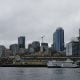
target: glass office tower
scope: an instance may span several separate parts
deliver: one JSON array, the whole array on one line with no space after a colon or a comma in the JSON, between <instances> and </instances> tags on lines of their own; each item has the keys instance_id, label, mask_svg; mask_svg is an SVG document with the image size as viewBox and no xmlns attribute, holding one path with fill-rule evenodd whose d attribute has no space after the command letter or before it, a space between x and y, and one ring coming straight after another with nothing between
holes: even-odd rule
<instances>
[{"instance_id":1,"label":"glass office tower","mask_svg":"<svg viewBox=\"0 0 80 80\"><path fill-rule=\"evenodd\" d=\"M53 39L54 49L57 51L63 51L64 49L64 31L61 27L57 29L56 29L55 33L53 35Z\"/></svg>"},{"instance_id":2,"label":"glass office tower","mask_svg":"<svg viewBox=\"0 0 80 80\"><path fill-rule=\"evenodd\" d=\"M24 36L20 36L18 39L18 44L19 48L25 48L25 37Z\"/></svg>"}]
</instances>

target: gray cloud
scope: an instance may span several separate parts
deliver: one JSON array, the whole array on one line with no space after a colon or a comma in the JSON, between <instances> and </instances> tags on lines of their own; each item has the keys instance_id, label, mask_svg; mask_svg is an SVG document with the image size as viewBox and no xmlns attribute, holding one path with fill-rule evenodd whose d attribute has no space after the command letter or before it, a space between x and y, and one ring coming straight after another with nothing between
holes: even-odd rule
<instances>
[{"instance_id":1,"label":"gray cloud","mask_svg":"<svg viewBox=\"0 0 80 80\"><path fill-rule=\"evenodd\" d=\"M41 36L44 35L45 35L45 37L44 41L50 43L54 42L52 41L53 37L53 34L56 29L56 28L60 26L64 28L65 32L65 42L70 41L72 37L78 36L78 31L80 24L80 0L0 0L0 44L6 45L7 47L12 43L17 43L17 37L22 35L26 36L26 45L31 42L35 40L37 40L41 41Z\"/></svg>"}]
</instances>

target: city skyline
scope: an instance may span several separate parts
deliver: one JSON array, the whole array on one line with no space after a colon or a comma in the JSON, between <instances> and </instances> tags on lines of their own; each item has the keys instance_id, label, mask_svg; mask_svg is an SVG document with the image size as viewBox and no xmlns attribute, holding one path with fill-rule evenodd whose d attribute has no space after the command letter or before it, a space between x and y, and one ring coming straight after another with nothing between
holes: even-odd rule
<instances>
[{"instance_id":1,"label":"city skyline","mask_svg":"<svg viewBox=\"0 0 80 80\"><path fill-rule=\"evenodd\" d=\"M61 47L60 46L66 47L66 42L64 41L65 40L65 37L64 34L65 32L64 29L61 27L56 28L56 30L53 32L53 36L52 37L53 38L53 42L50 44L47 42L49 46L49 47L52 47L53 44L55 44L57 47L56 49L60 49ZM20 48L28 48L28 45L33 43L32 43L37 41L37 42L40 42L40 45L41 43L47 43L44 40L45 35L44 36L41 36L41 41L35 40L29 43L27 43L27 45L26 45L27 40L26 40L26 36L19 36L16 38L17 41L16 41L16 43L10 43L9 47L6 47L6 45L1 44L1 46L5 46L6 48L10 48L10 45L15 45L16 44L19 45ZM78 32L78 36L73 37L69 42L71 41L78 41L78 37L80 37L80 27L79 30L78 30L79 32ZM57 42L54 42L57 41ZM61 39L63 39L61 40ZM55 43L56 43L56 44ZM27 46L27 47L26 47ZM64 48L63 48L64 49Z\"/></svg>"},{"instance_id":2,"label":"city skyline","mask_svg":"<svg viewBox=\"0 0 80 80\"><path fill-rule=\"evenodd\" d=\"M5 44L0 44L0 45L4 45L7 49L8 47L9 49L10 45L18 44L18 41L20 37L24 38L23 37L25 38L24 40L25 44L24 42L25 48L28 48L28 45L35 41L39 41L40 43L45 42L43 43L48 43L50 48L54 41L53 38L51 44L50 42L46 42L45 37L45 35L43 35L39 38L41 38L40 40L32 40L32 41L28 43L26 39L26 35L25 37L24 35L22 36L18 36L15 41L16 42L9 43L7 47ZM79 34L71 38L68 42L75 40L77 40L76 36L77 38L80 34L80 31L79 33L80 29L79 27L78 33ZM65 47L67 42L65 42L65 30L63 28L64 27L60 27L56 28L56 30L52 33L54 34L55 33L57 29L61 28L64 30L64 45ZM52 39L53 37L55 35L52 35ZM43 38L43 39L42 41L42 36ZM4 41L6 42L5 39ZM21 41L20 40L20 42L21 42ZM26 43L27 43L27 44L26 45Z\"/></svg>"},{"instance_id":3,"label":"city skyline","mask_svg":"<svg viewBox=\"0 0 80 80\"><path fill-rule=\"evenodd\" d=\"M52 44L53 42L53 36L52 38L54 31L55 33L56 28L60 26L61 27L64 29L65 33L65 42L66 42L70 41L72 37L78 36L78 31L80 27L80 7L79 0L67 0L63 1L57 0L39 0L41 1L35 0L23 0L25 1L17 0L4 0L0 0L0 31L0 45L5 45L7 48L11 44L17 43L17 37L20 36L25 36L26 38L26 45L28 45L28 43L32 43L31 42L36 40L41 42L41 36L44 35L45 35L44 41L50 43L48 44Z\"/></svg>"}]
</instances>

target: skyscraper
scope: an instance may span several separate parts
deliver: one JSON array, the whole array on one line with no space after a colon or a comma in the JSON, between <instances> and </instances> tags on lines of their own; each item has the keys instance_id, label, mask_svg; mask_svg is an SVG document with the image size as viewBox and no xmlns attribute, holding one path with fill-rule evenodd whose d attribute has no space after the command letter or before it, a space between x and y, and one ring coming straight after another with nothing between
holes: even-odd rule
<instances>
[{"instance_id":1,"label":"skyscraper","mask_svg":"<svg viewBox=\"0 0 80 80\"><path fill-rule=\"evenodd\" d=\"M18 52L18 44L11 44L10 46L10 50L11 50L13 55L15 56Z\"/></svg>"},{"instance_id":2,"label":"skyscraper","mask_svg":"<svg viewBox=\"0 0 80 80\"><path fill-rule=\"evenodd\" d=\"M79 38L80 36L80 28L79 30Z\"/></svg>"},{"instance_id":3,"label":"skyscraper","mask_svg":"<svg viewBox=\"0 0 80 80\"><path fill-rule=\"evenodd\" d=\"M53 39L54 49L57 51L63 51L64 49L64 30L60 27L61 28L56 29L56 31L53 35Z\"/></svg>"},{"instance_id":4,"label":"skyscraper","mask_svg":"<svg viewBox=\"0 0 80 80\"><path fill-rule=\"evenodd\" d=\"M40 50L40 42L38 41L33 41L32 44L32 46L35 52L39 52Z\"/></svg>"},{"instance_id":5,"label":"skyscraper","mask_svg":"<svg viewBox=\"0 0 80 80\"><path fill-rule=\"evenodd\" d=\"M25 36L20 36L18 39L18 44L19 48L25 48Z\"/></svg>"},{"instance_id":6,"label":"skyscraper","mask_svg":"<svg viewBox=\"0 0 80 80\"><path fill-rule=\"evenodd\" d=\"M5 46L1 45L0 46L0 57L5 56L5 50L6 50Z\"/></svg>"}]
</instances>

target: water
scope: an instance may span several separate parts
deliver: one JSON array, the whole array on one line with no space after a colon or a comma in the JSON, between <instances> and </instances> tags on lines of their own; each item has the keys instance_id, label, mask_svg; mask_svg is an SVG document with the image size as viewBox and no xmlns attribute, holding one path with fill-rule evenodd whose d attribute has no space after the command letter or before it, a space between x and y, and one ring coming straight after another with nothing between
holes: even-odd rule
<instances>
[{"instance_id":1,"label":"water","mask_svg":"<svg viewBox=\"0 0 80 80\"><path fill-rule=\"evenodd\" d=\"M80 69L70 69L64 68L66 69L61 69L55 68L57 69L45 68L0 68L0 80L80 80Z\"/></svg>"}]
</instances>

